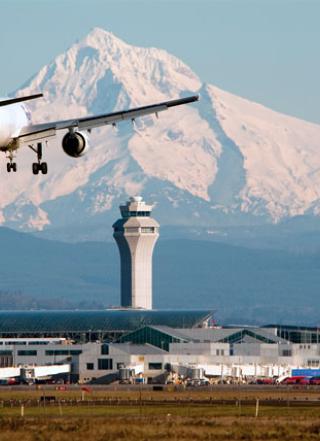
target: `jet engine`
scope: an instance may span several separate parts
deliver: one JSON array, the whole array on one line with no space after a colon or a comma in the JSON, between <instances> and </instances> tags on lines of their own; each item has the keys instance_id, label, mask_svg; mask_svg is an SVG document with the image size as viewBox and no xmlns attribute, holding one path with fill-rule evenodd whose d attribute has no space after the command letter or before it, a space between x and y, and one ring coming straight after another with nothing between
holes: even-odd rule
<instances>
[{"instance_id":1,"label":"jet engine","mask_svg":"<svg viewBox=\"0 0 320 441\"><path fill-rule=\"evenodd\" d=\"M84 155L89 146L87 136L84 134L80 132L69 132L63 137L62 142L62 147L65 153L69 156L74 157L72 158L77 158Z\"/></svg>"}]
</instances>

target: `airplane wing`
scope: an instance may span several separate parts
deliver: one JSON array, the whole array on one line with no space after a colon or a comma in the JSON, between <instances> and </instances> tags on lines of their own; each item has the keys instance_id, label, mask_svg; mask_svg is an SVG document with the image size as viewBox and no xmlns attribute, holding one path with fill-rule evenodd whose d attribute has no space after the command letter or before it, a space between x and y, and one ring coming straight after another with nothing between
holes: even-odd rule
<instances>
[{"instance_id":1,"label":"airplane wing","mask_svg":"<svg viewBox=\"0 0 320 441\"><path fill-rule=\"evenodd\" d=\"M44 96L42 95L44 94L35 94L37 95L23 96L25 97L12 98L0 101L0 107L7 106L13 104L19 103L20 102L24 102L30 100L36 99Z\"/></svg>"},{"instance_id":2,"label":"airplane wing","mask_svg":"<svg viewBox=\"0 0 320 441\"><path fill-rule=\"evenodd\" d=\"M94 116L90 116L76 119L72 119L27 126L22 129L18 137L20 140L31 142L34 140L50 137L55 135L57 130L67 129L82 130L88 130L105 125L113 125L120 121L131 119L132 121L137 117L153 114L157 114L162 111L167 110L172 107L189 103L199 100L199 95L173 100L132 109Z\"/></svg>"}]
</instances>

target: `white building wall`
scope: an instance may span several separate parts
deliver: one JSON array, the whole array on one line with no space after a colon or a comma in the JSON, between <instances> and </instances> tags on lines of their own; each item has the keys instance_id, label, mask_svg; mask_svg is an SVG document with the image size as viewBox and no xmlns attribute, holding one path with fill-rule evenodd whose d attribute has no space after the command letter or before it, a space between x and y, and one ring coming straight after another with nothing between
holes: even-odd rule
<instances>
[{"instance_id":1,"label":"white building wall","mask_svg":"<svg viewBox=\"0 0 320 441\"><path fill-rule=\"evenodd\" d=\"M118 372L120 365L127 367L137 367L146 378L157 376L163 372L169 364L174 368L178 366L193 367L202 367L208 375L237 376L270 376L288 374L292 368L318 367L320 363L320 344L305 345L293 344L271 344L263 343L259 344L247 343L237 345L236 352L234 349L236 345L230 345L226 343L171 343L169 352L161 351L157 348L148 345L148 347L126 344L104 345L100 343L72 344L64 344L50 343L43 345L6 345L6 350L12 351L15 366L33 365L38 366L68 364L72 365L72 374L78 374L80 381L84 382ZM22 356L17 354L21 351L37 351L37 356ZM108 368L99 367L99 360L105 360ZM64 351L63 355L58 351Z\"/></svg>"},{"instance_id":2,"label":"white building wall","mask_svg":"<svg viewBox=\"0 0 320 441\"><path fill-rule=\"evenodd\" d=\"M169 343L169 350L170 354L186 354L184 355L200 354L215 355L220 356L229 355L230 351L230 347L229 343L221 343L203 342L197 343L191 342L186 343Z\"/></svg>"}]
</instances>

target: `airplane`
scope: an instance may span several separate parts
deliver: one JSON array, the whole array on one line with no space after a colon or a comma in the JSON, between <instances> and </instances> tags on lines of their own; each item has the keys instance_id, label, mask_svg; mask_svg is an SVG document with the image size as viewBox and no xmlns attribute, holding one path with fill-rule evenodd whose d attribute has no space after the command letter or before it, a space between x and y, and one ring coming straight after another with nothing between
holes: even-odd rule
<instances>
[{"instance_id":1,"label":"airplane","mask_svg":"<svg viewBox=\"0 0 320 441\"><path fill-rule=\"evenodd\" d=\"M30 149L37 155L37 162L32 163L32 171L34 175L43 174L47 174L48 170L48 166L46 162L42 162L43 150L43 142L48 138L56 136L56 132L60 130L68 130L62 140L62 147L65 153L70 157L77 158L84 155L88 147L88 138L87 133L90 133L93 128L109 125L116 126L117 123L126 120L130 120L134 122L136 117L154 114L158 117L159 112L167 110L172 107L189 103L199 100L198 95L163 102L126 110L106 114L83 117L32 125L30 112L24 102L43 97L43 94L39 93L34 95L0 100L0 151L5 152L9 161L7 164L7 172L17 172L17 165L14 161L15 153L23 144L27 144Z\"/></svg>"}]
</instances>

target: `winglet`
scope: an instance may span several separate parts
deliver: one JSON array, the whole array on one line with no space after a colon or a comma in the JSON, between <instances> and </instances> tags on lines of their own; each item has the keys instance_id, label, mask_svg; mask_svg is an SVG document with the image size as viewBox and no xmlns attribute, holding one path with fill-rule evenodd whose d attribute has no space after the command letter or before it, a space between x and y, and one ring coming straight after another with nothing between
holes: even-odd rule
<instances>
[{"instance_id":1,"label":"winglet","mask_svg":"<svg viewBox=\"0 0 320 441\"><path fill-rule=\"evenodd\" d=\"M38 98L43 97L43 94L35 94L37 95L33 95L22 97L14 98L1 101L0 102L0 107L9 105L34 99Z\"/></svg>"}]
</instances>

